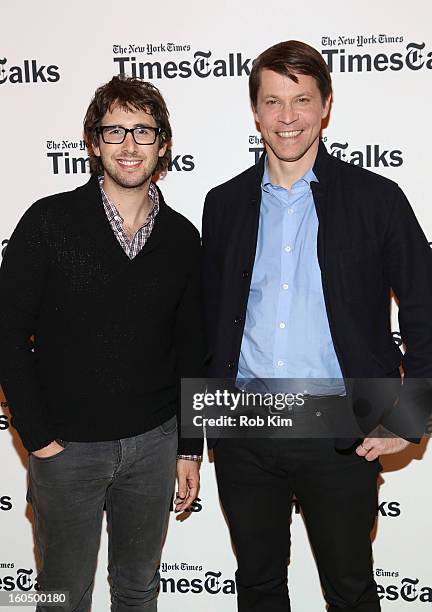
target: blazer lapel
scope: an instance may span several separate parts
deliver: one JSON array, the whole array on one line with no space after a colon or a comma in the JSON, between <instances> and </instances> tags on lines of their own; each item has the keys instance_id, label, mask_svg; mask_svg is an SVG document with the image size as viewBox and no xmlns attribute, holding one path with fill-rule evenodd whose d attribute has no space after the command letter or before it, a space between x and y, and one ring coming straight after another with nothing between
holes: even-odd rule
<instances>
[{"instance_id":1,"label":"blazer lapel","mask_svg":"<svg viewBox=\"0 0 432 612\"><path fill-rule=\"evenodd\" d=\"M229 303L229 311L224 316L233 321L237 331L234 350L233 354L238 354L240 350L241 335L245 318L255 256L257 243L261 197L261 183L264 166L265 157L263 156L257 165L249 169L245 174L237 192L230 199L229 205L226 209L224 226L227 234L226 248L224 252L224 292L233 298Z\"/></svg>"},{"instance_id":2,"label":"blazer lapel","mask_svg":"<svg viewBox=\"0 0 432 612\"><path fill-rule=\"evenodd\" d=\"M266 156L263 153L257 165L251 169L251 173L245 185L244 196L241 201L239 225L239 235L237 236L239 249L242 252L241 259L244 271L249 279L248 290L249 292L250 281L256 252L259 224L261 200L261 184Z\"/></svg>"},{"instance_id":3,"label":"blazer lapel","mask_svg":"<svg viewBox=\"0 0 432 612\"><path fill-rule=\"evenodd\" d=\"M323 269L325 262L326 226L326 220L328 209L328 186L329 182L328 171L328 154L322 141L320 141L317 156L313 167L313 171L318 180L311 182L311 187L315 206L319 223L317 243L317 250L318 258L321 269Z\"/></svg>"}]
</instances>

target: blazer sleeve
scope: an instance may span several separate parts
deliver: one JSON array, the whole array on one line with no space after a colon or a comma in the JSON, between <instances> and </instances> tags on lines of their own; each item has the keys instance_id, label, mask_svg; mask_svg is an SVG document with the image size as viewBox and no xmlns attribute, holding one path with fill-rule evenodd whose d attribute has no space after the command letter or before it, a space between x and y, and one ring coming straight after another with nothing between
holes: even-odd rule
<instances>
[{"instance_id":1,"label":"blazer sleeve","mask_svg":"<svg viewBox=\"0 0 432 612\"><path fill-rule=\"evenodd\" d=\"M399 400L395 407L387 416L383 424L392 431L405 438L423 436L432 408L432 251L409 203L401 189L395 185L392 209L387 229L384 250L384 273L399 302L399 323L401 334L406 350L402 361L404 378Z\"/></svg>"},{"instance_id":2,"label":"blazer sleeve","mask_svg":"<svg viewBox=\"0 0 432 612\"><path fill-rule=\"evenodd\" d=\"M202 223L202 242L203 252L202 281L204 297L204 308L205 326L208 350L206 357L206 366L211 362L215 335L217 331L218 311L221 298L220 246L220 238L221 212L220 202L215 188L207 194L204 205Z\"/></svg>"}]
</instances>

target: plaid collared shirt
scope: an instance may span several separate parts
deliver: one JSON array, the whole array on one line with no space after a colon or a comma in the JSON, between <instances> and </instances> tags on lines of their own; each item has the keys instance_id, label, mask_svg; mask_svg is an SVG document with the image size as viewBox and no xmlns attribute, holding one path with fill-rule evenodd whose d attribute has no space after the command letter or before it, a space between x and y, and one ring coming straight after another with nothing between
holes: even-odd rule
<instances>
[{"instance_id":1,"label":"plaid collared shirt","mask_svg":"<svg viewBox=\"0 0 432 612\"><path fill-rule=\"evenodd\" d=\"M103 176L99 176L99 181L102 197L103 205L109 222L120 245L129 258L132 259L140 252L148 240L154 226L155 219L159 211L159 198L157 190L154 184L150 182L149 192L149 196L153 204L153 206L147 217L145 224L138 230L131 239L124 229L124 220L114 204L110 201L103 188Z\"/></svg>"},{"instance_id":2,"label":"plaid collared shirt","mask_svg":"<svg viewBox=\"0 0 432 612\"><path fill-rule=\"evenodd\" d=\"M149 193L149 197L153 203L153 207L147 217L145 224L138 230L131 240L123 228L124 221L114 204L110 201L103 188L103 176L98 176L104 209L112 229L117 239L125 253L132 259L137 255L144 246L149 238L154 225L155 219L159 211L159 196L156 188L154 184L150 182ZM185 459L195 461L201 461L202 456L196 455L177 455L177 459Z\"/></svg>"}]
</instances>

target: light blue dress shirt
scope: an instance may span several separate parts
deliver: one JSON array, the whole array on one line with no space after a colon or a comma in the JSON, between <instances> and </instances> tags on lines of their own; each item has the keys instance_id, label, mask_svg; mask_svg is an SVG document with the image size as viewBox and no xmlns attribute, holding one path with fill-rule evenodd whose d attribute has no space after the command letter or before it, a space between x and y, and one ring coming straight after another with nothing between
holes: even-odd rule
<instances>
[{"instance_id":1,"label":"light blue dress shirt","mask_svg":"<svg viewBox=\"0 0 432 612\"><path fill-rule=\"evenodd\" d=\"M318 180L311 169L289 189L271 184L266 164L261 186L262 190L257 246L249 296L237 378L240 387L249 387L243 379L279 379L272 382L271 392L300 392L314 395L345 394L345 388L340 367L332 341L324 300L320 269L317 256L318 221L310 183Z\"/></svg>"}]
</instances>

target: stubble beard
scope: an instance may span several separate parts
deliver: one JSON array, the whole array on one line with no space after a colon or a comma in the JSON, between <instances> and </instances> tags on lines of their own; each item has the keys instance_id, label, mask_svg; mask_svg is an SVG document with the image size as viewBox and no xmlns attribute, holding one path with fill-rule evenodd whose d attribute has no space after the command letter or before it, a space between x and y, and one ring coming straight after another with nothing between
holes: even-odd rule
<instances>
[{"instance_id":1,"label":"stubble beard","mask_svg":"<svg viewBox=\"0 0 432 612\"><path fill-rule=\"evenodd\" d=\"M312 142L305 146L296 153L291 154L293 155L285 154L280 150L278 151L277 147L272 147L270 143L267 144L271 149L276 157L280 160L286 162L295 162L301 160L311 149L315 145L319 139L319 133L317 137Z\"/></svg>"},{"instance_id":2,"label":"stubble beard","mask_svg":"<svg viewBox=\"0 0 432 612\"><path fill-rule=\"evenodd\" d=\"M101 157L101 163L103 167L105 174L109 176L112 181L119 187L123 189L134 189L138 190L144 186L155 173L158 161L158 159L154 160L150 168L144 174L134 180L132 176L130 178L131 181L137 181L131 183L120 174L120 172L113 171L107 163L106 165Z\"/></svg>"}]
</instances>

